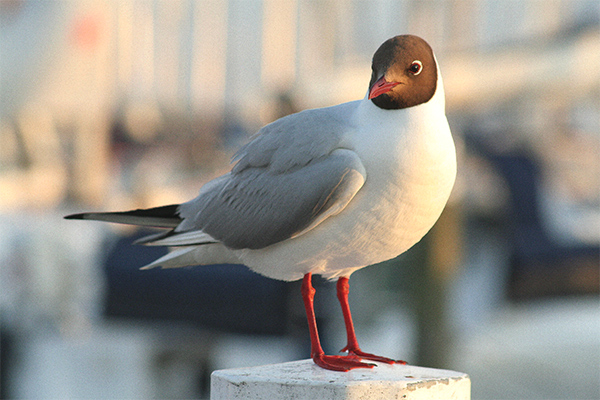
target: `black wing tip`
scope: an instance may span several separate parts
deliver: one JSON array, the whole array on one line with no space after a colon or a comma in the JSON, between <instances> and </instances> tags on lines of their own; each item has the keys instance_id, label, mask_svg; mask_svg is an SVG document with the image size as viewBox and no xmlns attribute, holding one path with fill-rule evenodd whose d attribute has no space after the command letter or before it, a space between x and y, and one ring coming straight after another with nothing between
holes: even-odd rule
<instances>
[{"instance_id":1,"label":"black wing tip","mask_svg":"<svg viewBox=\"0 0 600 400\"><path fill-rule=\"evenodd\" d=\"M81 220L85 219L85 213L77 213L79 214L75 214L67 215L63 217L64 219L73 220Z\"/></svg>"},{"instance_id":2,"label":"black wing tip","mask_svg":"<svg viewBox=\"0 0 600 400\"><path fill-rule=\"evenodd\" d=\"M131 225L146 226L161 228L175 228L182 220L178 212L179 205L170 205L146 209L138 209L129 211L115 212L87 212L68 215L62 218L69 220L92 220L113 223L118 223Z\"/></svg>"}]
</instances>

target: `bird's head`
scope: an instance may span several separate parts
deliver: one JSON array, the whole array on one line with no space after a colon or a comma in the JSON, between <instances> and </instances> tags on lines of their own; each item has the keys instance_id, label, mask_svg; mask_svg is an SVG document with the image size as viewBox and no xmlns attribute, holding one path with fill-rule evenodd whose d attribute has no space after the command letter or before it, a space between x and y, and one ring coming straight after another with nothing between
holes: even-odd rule
<instances>
[{"instance_id":1,"label":"bird's head","mask_svg":"<svg viewBox=\"0 0 600 400\"><path fill-rule=\"evenodd\" d=\"M414 35L400 35L392 38L383 43L374 54L372 64L372 74L369 86L368 99L382 109L400 109L415 106L429 101L435 93L437 84L437 66L432 49L426 41Z\"/></svg>"}]
</instances>

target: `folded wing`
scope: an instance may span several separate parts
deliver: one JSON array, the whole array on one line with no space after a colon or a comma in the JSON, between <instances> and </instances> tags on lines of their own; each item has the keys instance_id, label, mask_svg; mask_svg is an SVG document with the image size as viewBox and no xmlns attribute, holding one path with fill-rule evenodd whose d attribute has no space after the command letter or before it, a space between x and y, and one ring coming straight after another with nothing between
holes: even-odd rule
<instances>
[{"instance_id":1,"label":"folded wing","mask_svg":"<svg viewBox=\"0 0 600 400\"><path fill-rule=\"evenodd\" d=\"M366 177L364 168L357 155L353 151L345 149L336 149L330 155L314 160L307 165L281 174L275 174L264 168L248 168L237 174L227 174L201 192L197 198L180 206L180 213L184 220L174 233L173 240L180 234L189 234L189 232L199 230L233 249L259 249L301 234L311 229L328 217L339 212L347 205L362 186ZM200 244L192 240L184 242L178 241L179 245Z\"/></svg>"}]
</instances>

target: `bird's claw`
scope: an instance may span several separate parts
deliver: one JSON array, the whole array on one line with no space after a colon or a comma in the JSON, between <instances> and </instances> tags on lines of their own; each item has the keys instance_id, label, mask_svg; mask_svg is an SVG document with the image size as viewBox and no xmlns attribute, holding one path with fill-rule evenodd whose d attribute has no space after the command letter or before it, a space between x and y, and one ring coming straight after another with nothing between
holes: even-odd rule
<instances>
[{"instance_id":1,"label":"bird's claw","mask_svg":"<svg viewBox=\"0 0 600 400\"><path fill-rule=\"evenodd\" d=\"M352 369L359 368L373 368L376 364L369 363L365 363L358 360L358 358L351 355L346 356L326 355L323 354L313 355L313 361L319 366L325 369L337 371L348 371Z\"/></svg>"},{"instance_id":2,"label":"bird's claw","mask_svg":"<svg viewBox=\"0 0 600 400\"><path fill-rule=\"evenodd\" d=\"M363 359L390 364L403 364L403 365L407 364L406 361L401 360L397 360L364 352L359 348L355 348L351 349L346 347L339 352L348 352L348 356L345 356L351 358L358 360Z\"/></svg>"}]
</instances>

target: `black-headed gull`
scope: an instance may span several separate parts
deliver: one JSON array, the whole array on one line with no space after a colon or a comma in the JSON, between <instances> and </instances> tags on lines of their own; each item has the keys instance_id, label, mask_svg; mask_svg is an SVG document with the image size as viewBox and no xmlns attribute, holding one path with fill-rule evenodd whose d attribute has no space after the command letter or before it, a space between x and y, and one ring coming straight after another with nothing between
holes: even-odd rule
<instances>
[{"instance_id":1,"label":"black-headed gull","mask_svg":"<svg viewBox=\"0 0 600 400\"><path fill-rule=\"evenodd\" d=\"M359 361L363 359L389 363L400 362L361 351L357 343L348 303L348 278L355 271L366 266L393 258L410 248L428 232L440 215L449 197L456 175L455 149L445 114L445 104L442 80L432 49L423 39L409 34L387 39L374 54L369 87L364 99L330 107L303 111L280 119L262 128L234 157L235 164L230 172L205 184L196 198L186 203L126 212L76 214L65 218L95 220L167 228L171 230L140 240L142 244L171 246L177 248L144 268L161 266L165 268L226 263L244 264L254 271L271 278L288 281L303 279L302 291L312 343L311 354L316 364L324 368L342 371L375 365ZM312 274L319 274L328 279L338 278L337 291L347 329L347 356L325 355L320 345L313 305L314 289L311 283Z\"/></svg>"}]
</instances>

